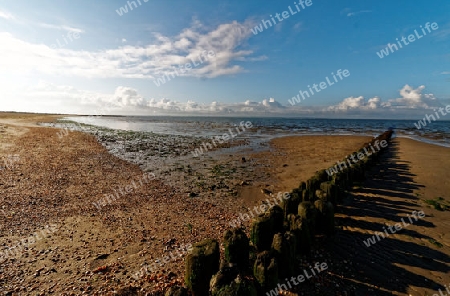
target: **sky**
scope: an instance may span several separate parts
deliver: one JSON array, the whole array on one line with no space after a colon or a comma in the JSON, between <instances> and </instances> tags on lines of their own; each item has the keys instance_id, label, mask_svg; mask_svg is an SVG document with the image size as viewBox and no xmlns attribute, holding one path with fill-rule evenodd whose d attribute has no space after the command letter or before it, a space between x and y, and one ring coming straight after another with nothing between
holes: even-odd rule
<instances>
[{"instance_id":1,"label":"sky","mask_svg":"<svg viewBox=\"0 0 450 296\"><path fill-rule=\"evenodd\" d=\"M260 116L326 117L331 118L420 118L450 104L450 4L448 0L421 1L399 0L395 1L317 0L276 1L232 0L212 1L188 0L100 0L94 1L42 0L33 2L22 0L0 1L0 111L17 111L74 114L167 115Z\"/></svg>"}]
</instances>

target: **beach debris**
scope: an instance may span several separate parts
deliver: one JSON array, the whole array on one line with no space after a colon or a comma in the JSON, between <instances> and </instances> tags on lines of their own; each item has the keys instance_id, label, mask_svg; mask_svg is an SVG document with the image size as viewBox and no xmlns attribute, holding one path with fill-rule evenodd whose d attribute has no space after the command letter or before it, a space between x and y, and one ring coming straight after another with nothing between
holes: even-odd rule
<instances>
[{"instance_id":1,"label":"beach debris","mask_svg":"<svg viewBox=\"0 0 450 296\"><path fill-rule=\"evenodd\" d=\"M110 254L101 254L97 256L95 260L106 259L108 258Z\"/></svg>"},{"instance_id":2,"label":"beach debris","mask_svg":"<svg viewBox=\"0 0 450 296\"><path fill-rule=\"evenodd\" d=\"M193 198L198 196L198 194L194 192L189 192L188 195L189 198Z\"/></svg>"},{"instance_id":3,"label":"beach debris","mask_svg":"<svg viewBox=\"0 0 450 296\"><path fill-rule=\"evenodd\" d=\"M176 239L174 238L172 238L168 240L163 244L165 245L169 245L169 246L175 243L176 241Z\"/></svg>"},{"instance_id":4,"label":"beach debris","mask_svg":"<svg viewBox=\"0 0 450 296\"><path fill-rule=\"evenodd\" d=\"M272 193L273 192L267 189L263 188L262 187L261 192L266 195L271 196Z\"/></svg>"},{"instance_id":5,"label":"beach debris","mask_svg":"<svg viewBox=\"0 0 450 296\"><path fill-rule=\"evenodd\" d=\"M107 272L109 268L108 267L107 265L103 266L100 266L93 270L93 273Z\"/></svg>"}]
</instances>

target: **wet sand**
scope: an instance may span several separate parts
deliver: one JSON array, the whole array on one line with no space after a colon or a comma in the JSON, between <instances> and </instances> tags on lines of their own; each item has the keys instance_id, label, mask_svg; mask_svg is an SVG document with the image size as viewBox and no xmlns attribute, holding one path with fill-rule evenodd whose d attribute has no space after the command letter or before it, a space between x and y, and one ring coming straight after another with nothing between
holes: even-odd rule
<instances>
[{"instance_id":1,"label":"wet sand","mask_svg":"<svg viewBox=\"0 0 450 296\"><path fill-rule=\"evenodd\" d=\"M146 183L98 210L92 203L141 179L145 172L139 166L112 156L93 136L74 131L61 139L57 138L57 129L34 126L35 121L45 121L45 117L6 115L0 113L1 158L12 154L20 156L20 160L10 169L1 170L0 225L0 246L10 246L51 224L58 225L57 231L24 248L20 257L11 258L0 264L2 285L0 291L26 294L39 291L43 293L57 292L66 295L93 294L104 295L130 286L139 287L131 290L152 291L182 281L184 265L182 256L165 264L157 272L136 281L132 277L143 265L179 249L183 244L194 243L206 237L220 238L231 220L246 208L266 198L260 189L265 188L273 192L288 191L320 169L326 168L361 146L368 137L326 136L309 136L280 138L272 140L269 151L253 154L249 151L223 155L205 154L206 163L199 162L188 169L159 168L168 172ZM337 212L339 230L332 244L328 243L314 254L314 258L326 258L330 268L320 281L325 295L385 295L426 295L449 283L449 211L439 211L426 204L424 200L440 197L450 201L450 187L447 174L450 163L450 149L421 143L406 139L396 139L384 161L370 172L373 177L356 189ZM415 210L424 210L426 217L369 248L362 243L387 223L391 224ZM177 180L191 180L193 171L202 173L202 187L194 187L200 195L194 199L185 194L193 190ZM218 177L228 188L217 190L203 187L218 182ZM201 166L208 167L208 173L195 169ZM216 168L212 179L210 168Z\"/></svg>"}]
</instances>

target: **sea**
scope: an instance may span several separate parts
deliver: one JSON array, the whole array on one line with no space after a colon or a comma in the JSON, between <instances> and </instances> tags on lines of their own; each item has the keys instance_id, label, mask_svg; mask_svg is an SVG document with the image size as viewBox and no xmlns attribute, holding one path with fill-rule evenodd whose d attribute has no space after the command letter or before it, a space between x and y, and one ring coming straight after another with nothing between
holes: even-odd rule
<instances>
[{"instance_id":1,"label":"sea","mask_svg":"<svg viewBox=\"0 0 450 296\"><path fill-rule=\"evenodd\" d=\"M189 136L210 137L222 135L230 129L236 134L236 128L242 122L251 122L253 129L241 132L238 137L253 140L268 140L276 137L310 135L357 135L374 137L389 129L394 129L394 137L410 138L419 141L447 147L450 147L450 121L432 121L418 129L416 126L418 122L413 120L352 119L332 119L261 117L219 117L159 116L73 116L65 119L81 123L118 130L140 131L174 135Z\"/></svg>"}]
</instances>

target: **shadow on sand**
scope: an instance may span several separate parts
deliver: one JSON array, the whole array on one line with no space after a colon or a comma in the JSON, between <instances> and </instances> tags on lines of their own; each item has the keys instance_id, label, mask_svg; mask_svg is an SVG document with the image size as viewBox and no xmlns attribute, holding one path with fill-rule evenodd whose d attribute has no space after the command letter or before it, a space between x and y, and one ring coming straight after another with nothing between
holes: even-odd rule
<instances>
[{"instance_id":1,"label":"shadow on sand","mask_svg":"<svg viewBox=\"0 0 450 296\"><path fill-rule=\"evenodd\" d=\"M414 226L403 227L396 239L392 234L368 247L362 242L372 237L374 231L382 232L387 223L392 225L413 212L423 210L417 203L418 199L412 192L424 186L416 183L413 179L414 175L410 173L409 163L398 159L398 145L394 139L387 152L382 157L380 163L367 173L367 179L359 189L354 189L343 205L338 207L337 212L343 218L336 218L336 223L341 229L337 231L331 252L339 260L345 260L349 262L344 275L344 282L354 288L354 295L378 295L407 294L409 286L428 288L436 291L440 288L445 291L443 285L417 273L428 274L433 271L448 273L450 257L443 253L426 246L424 242L431 238L412 229L418 226L429 228L435 227L432 223L428 222L426 217L413 222ZM371 222L369 221L383 219L383 222Z\"/></svg>"}]
</instances>

